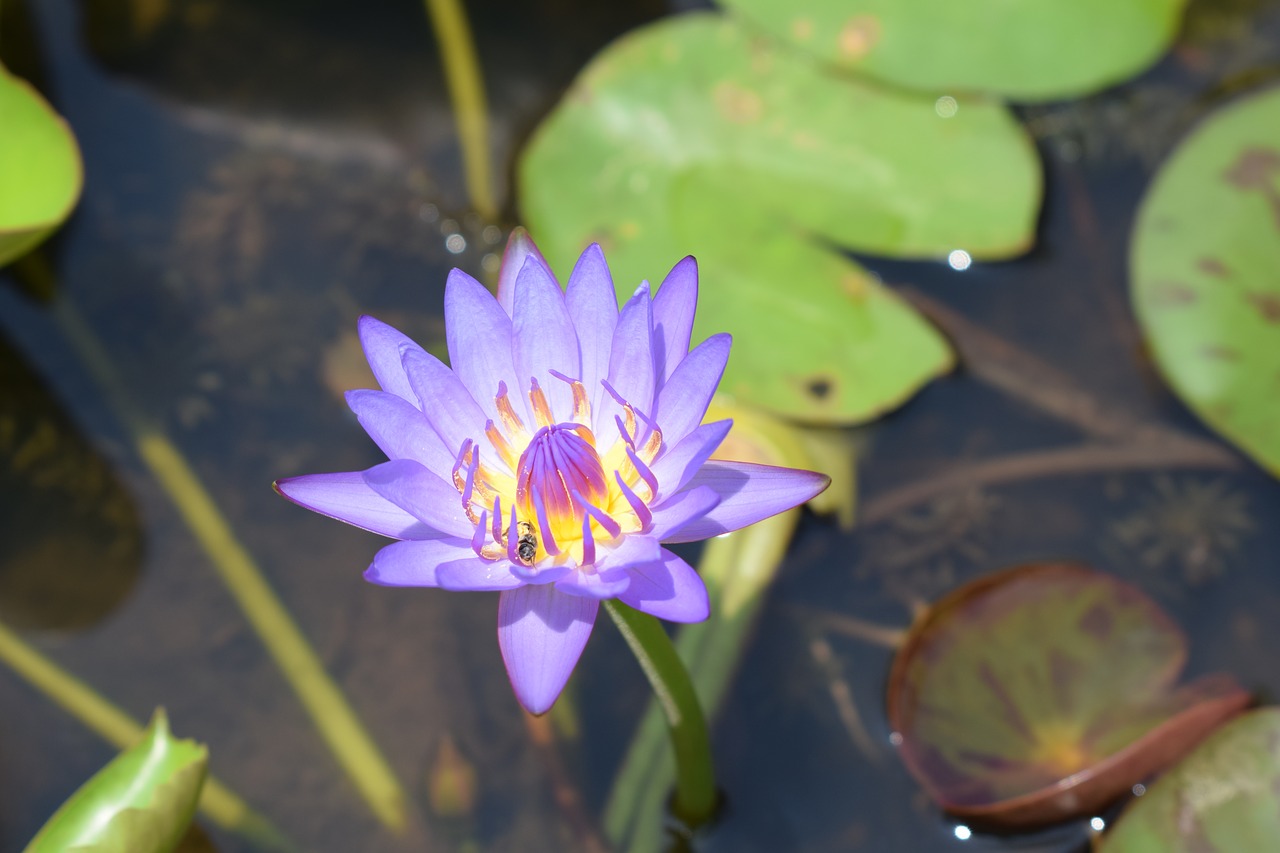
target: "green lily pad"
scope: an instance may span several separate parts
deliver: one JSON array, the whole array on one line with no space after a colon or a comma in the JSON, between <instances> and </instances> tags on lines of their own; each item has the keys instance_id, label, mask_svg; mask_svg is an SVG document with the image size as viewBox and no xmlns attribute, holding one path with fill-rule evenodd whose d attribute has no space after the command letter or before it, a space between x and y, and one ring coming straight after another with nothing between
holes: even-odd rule
<instances>
[{"instance_id":1,"label":"green lily pad","mask_svg":"<svg viewBox=\"0 0 1280 853\"><path fill-rule=\"evenodd\" d=\"M1161 370L1174 389L1197 414L1273 474L1280 475L1280 88L1273 88L1218 111L1185 141L1159 173L1140 210L1131 247L1131 286L1136 312Z\"/></svg>"},{"instance_id":2,"label":"green lily pad","mask_svg":"<svg viewBox=\"0 0 1280 853\"><path fill-rule=\"evenodd\" d=\"M893 84L936 93L987 92L1026 102L1063 99L1100 89L1141 72L1166 52L1176 36L1186 0L993 0L804 0L798 3L775 0L719 0L777 36L786 39L839 68L860 71Z\"/></svg>"},{"instance_id":3,"label":"green lily pad","mask_svg":"<svg viewBox=\"0 0 1280 853\"><path fill-rule=\"evenodd\" d=\"M1231 853L1280 849L1280 712L1278 708L1265 708L1248 713L1213 734L1168 773L1148 788L1144 796L1132 802L1100 843L1099 853Z\"/></svg>"},{"instance_id":4,"label":"green lily pad","mask_svg":"<svg viewBox=\"0 0 1280 853\"><path fill-rule=\"evenodd\" d=\"M737 338L722 390L744 402L814 423L846 423L867 420L908 398L922 383L950 368L948 345L914 311L836 249L842 247L898 257L942 257L959 248L978 258L1008 257L1031 245L1040 197L1040 174L1035 152L1022 130L998 104L968 99L952 118L940 118L930 98L892 93L859 80L836 77L794 50L757 35L723 14L697 13L669 18L624 36L594 60L535 134L518 165L522 212L540 246L557 268L566 271L586 243L596 240L604 246L621 295L629 296L641 278L657 278L682 255L696 254L701 268L698 335L730 330Z\"/></svg>"},{"instance_id":5,"label":"green lily pad","mask_svg":"<svg viewBox=\"0 0 1280 853\"><path fill-rule=\"evenodd\" d=\"M141 741L119 755L78 789L56 812L27 847L25 853L60 853L71 850L81 853L165 853L176 848L191 821L204 782L207 765L207 748L192 741L171 737L165 712L158 708Z\"/></svg>"},{"instance_id":6,"label":"green lily pad","mask_svg":"<svg viewBox=\"0 0 1280 853\"><path fill-rule=\"evenodd\" d=\"M24 254L45 239L70 214L81 192L82 172L79 150L67 125L28 83L10 74L0 65L0 157L0 267Z\"/></svg>"},{"instance_id":7,"label":"green lily pad","mask_svg":"<svg viewBox=\"0 0 1280 853\"><path fill-rule=\"evenodd\" d=\"M1175 684L1186 661L1186 641L1178 627L1146 595L1110 576L1073 564L1034 564L988 575L949 594L915 625L893 664L888 695L889 718L901 738L900 755L910 771L943 808L975 823L1003 827L1029 827L1095 813L1139 782L1173 763L1223 721L1247 705L1251 697L1227 676L1210 676L1180 687Z\"/></svg>"}]
</instances>

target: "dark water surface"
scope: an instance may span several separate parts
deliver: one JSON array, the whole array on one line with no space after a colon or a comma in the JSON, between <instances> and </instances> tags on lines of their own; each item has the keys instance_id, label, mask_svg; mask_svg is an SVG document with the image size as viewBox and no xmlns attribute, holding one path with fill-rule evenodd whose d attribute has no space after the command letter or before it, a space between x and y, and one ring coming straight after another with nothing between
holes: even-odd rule
<instances>
[{"instance_id":1,"label":"dark water surface","mask_svg":"<svg viewBox=\"0 0 1280 853\"><path fill-rule=\"evenodd\" d=\"M639 673L612 628L601 621L576 678L581 733L561 741L558 771L534 742L507 683L494 639L496 596L374 588L359 577L381 540L292 507L269 490L276 476L368 467L380 458L342 403L341 390L369 384L353 332L360 312L390 321L438 352L444 346L440 306L448 268L490 271L510 225L469 214L434 40L418 3L246 1L121 4L29 3L45 89L75 130L85 153L87 184L79 211L46 252L59 311L21 294L14 274L0 274L0 616L61 664L140 719L163 703L178 732L210 743L213 771L307 850L576 850L581 817L594 822L647 694ZM1180 48L1138 81L1082 102L1022 110L1045 155L1048 190L1039 243L1027 259L954 271L945 265L866 262L890 283L903 285L958 343L965 366L871 429L860 472L863 521L848 534L826 520L806 519L763 615L714 738L730 812L704 846L708 851L1080 850L1088 839L1084 822L1021 839L958 838L894 758L881 699L892 652L849 634L839 617L902 628L916 603L1006 564L1045 557L1081 559L1137 583L1172 611L1193 639L1189 672L1230 671L1266 699L1280 691L1272 650L1280 646L1280 487L1204 430L1165 389L1145 355L1126 300L1125 255L1135 208L1157 162L1199 117L1246 88L1274 79L1280 59L1280 3L1231 1L1193 6ZM191 462L389 758L419 813L408 838L395 840L370 816L169 501L135 454L115 405L65 334L68 305L101 341L140 417L161 425ZM667 10L659 5L548 0L476 5L474 25L490 92L496 162L505 164L580 66L612 37ZM6 669L0 675L0 851L19 850L69 792L113 755L112 749ZM476 769L479 790L470 818L429 817L428 777L447 741ZM1164 456L1096 450L1143 427L1186 440ZM575 788L584 809L576 818L557 803L556 786ZM248 849L236 837L210 832L220 851ZM14 436L35 441L19 466Z\"/></svg>"}]
</instances>

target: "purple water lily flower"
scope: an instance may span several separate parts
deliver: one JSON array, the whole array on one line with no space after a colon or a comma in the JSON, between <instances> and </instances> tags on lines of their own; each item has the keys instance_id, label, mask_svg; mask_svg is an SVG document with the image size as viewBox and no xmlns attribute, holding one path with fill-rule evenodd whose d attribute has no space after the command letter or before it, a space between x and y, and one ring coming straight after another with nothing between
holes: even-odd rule
<instances>
[{"instance_id":1,"label":"purple water lily flower","mask_svg":"<svg viewBox=\"0 0 1280 853\"><path fill-rule=\"evenodd\" d=\"M689 351L697 293L697 267L692 256L678 262L653 296L645 282L619 311L611 276L599 245L584 251L563 290L530 239L518 230L505 251L496 300L478 281L455 268L447 281L444 308L451 369L399 332L368 316L360 318L359 331L366 357L382 390L348 391L347 402L389 461L362 472L307 475L278 481L277 491L304 507L399 541L379 550L364 577L375 584L500 591L498 639L511 682L521 704L534 714L547 711L559 695L588 640L601 600L615 598L636 609L675 622L701 622L709 613L706 588L694 569L659 543L691 542L733 531L806 501L827 487L828 478L817 473L739 462L707 461L728 432L732 422L701 423L728 360L730 336L716 334Z\"/></svg>"}]
</instances>

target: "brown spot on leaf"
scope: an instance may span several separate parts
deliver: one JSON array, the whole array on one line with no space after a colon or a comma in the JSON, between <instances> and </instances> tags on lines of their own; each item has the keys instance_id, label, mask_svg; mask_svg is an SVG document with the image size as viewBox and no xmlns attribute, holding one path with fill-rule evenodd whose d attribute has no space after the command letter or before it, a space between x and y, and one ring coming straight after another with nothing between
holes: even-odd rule
<instances>
[{"instance_id":1,"label":"brown spot on leaf","mask_svg":"<svg viewBox=\"0 0 1280 853\"><path fill-rule=\"evenodd\" d=\"M876 17L869 15L859 15L850 19L840 31L837 44L840 53L844 59L854 61L859 60L866 56L880 39L881 33L881 24Z\"/></svg>"},{"instance_id":2,"label":"brown spot on leaf","mask_svg":"<svg viewBox=\"0 0 1280 853\"><path fill-rule=\"evenodd\" d=\"M728 121L738 124L748 124L759 120L763 113L763 101L757 93L730 81L723 81L717 85L713 91L713 100L718 111Z\"/></svg>"},{"instance_id":3,"label":"brown spot on leaf","mask_svg":"<svg viewBox=\"0 0 1280 853\"><path fill-rule=\"evenodd\" d=\"M814 25L812 19L802 17L794 20L791 27L793 39L802 42L808 41L812 37L814 30Z\"/></svg>"},{"instance_id":4,"label":"brown spot on leaf","mask_svg":"<svg viewBox=\"0 0 1280 853\"><path fill-rule=\"evenodd\" d=\"M1150 300L1153 305L1161 307L1177 307L1195 303L1199 297L1194 289L1184 284L1176 282L1158 282L1149 285Z\"/></svg>"},{"instance_id":5,"label":"brown spot on leaf","mask_svg":"<svg viewBox=\"0 0 1280 853\"><path fill-rule=\"evenodd\" d=\"M860 301L868 296L870 289L867 275L857 270L851 270L841 275L839 282L840 287L843 292L855 300Z\"/></svg>"},{"instance_id":6,"label":"brown spot on leaf","mask_svg":"<svg viewBox=\"0 0 1280 853\"><path fill-rule=\"evenodd\" d=\"M1230 268L1225 265L1220 259L1213 257L1202 257L1197 262L1197 268L1208 275L1218 278L1230 278L1232 274Z\"/></svg>"},{"instance_id":7,"label":"brown spot on leaf","mask_svg":"<svg viewBox=\"0 0 1280 853\"><path fill-rule=\"evenodd\" d=\"M835 387L834 381L828 376L817 376L809 379L804 386L806 392L818 400L826 400L831 394Z\"/></svg>"},{"instance_id":8,"label":"brown spot on leaf","mask_svg":"<svg viewBox=\"0 0 1280 853\"><path fill-rule=\"evenodd\" d=\"M1280 152L1273 149L1254 147L1245 150L1237 161L1223 176L1227 181L1241 190L1261 192L1271 209L1275 226L1280 229L1280 192L1276 187L1276 177L1280 169Z\"/></svg>"},{"instance_id":9,"label":"brown spot on leaf","mask_svg":"<svg viewBox=\"0 0 1280 853\"><path fill-rule=\"evenodd\" d=\"M1112 632L1113 622L1110 610L1106 607L1101 605L1096 605L1088 610L1083 616L1078 623L1082 632L1098 640L1106 640Z\"/></svg>"},{"instance_id":10,"label":"brown spot on leaf","mask_svg":"<svg viewBox=\"0 0 1280 853\"><path fill-rule=\"evenodd\" d=\"M1238 361L1240 357L1239 351L1229 346L1212 344L1201 347L1200 354L1206 358L1224 361Z\"/></svg>"},{"instance_id":11,"label":"brown spot on leaf","mask_svg":"<svg viewBox=\"0 0 1280 853\"><path fill-rule=\"evenodd\" d=\"M1262 316L1266 322L1280 325L1280 294L1270 293L1254 293L1247 296L1248 300Z\"/></svg>"},{"instance_id":12,"label":"brown spot on leaf","mask_svg":"<svg viewBox=\"0 0 1280 853\"><path fill-rule=\"evenodd\" d=\"M1223 175L1226 181L1239 189L1248 190L1269 189L1273 181L1273 176L1280 168L1280 153L1273 149L1252 147L1244 150L1238 159Z\"/></svg>"}]
</instances>

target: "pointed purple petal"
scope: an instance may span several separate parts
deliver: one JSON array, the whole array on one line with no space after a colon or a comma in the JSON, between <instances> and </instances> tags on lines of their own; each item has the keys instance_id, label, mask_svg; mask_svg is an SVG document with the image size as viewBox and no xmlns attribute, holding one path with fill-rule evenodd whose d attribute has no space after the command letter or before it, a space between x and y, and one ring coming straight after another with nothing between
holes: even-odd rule
<instances>
[{"instance_id":1,"label":"pointed purple petal","mask_svg":"<svg viewBox=\"0 0 1280 853\"><path fill-rule=\"evenodd\" d=\"M609 376L609 355L613 350L613 333L618 324L618 297L613 288L613 277L598 244L592 242L579 258L564 290L564 301L573 324L581 350L582 364L582 383L594 412L603 392L599 381Z\"/></svg>"},{"instance_id":2,"label":"pointed purple petal","mask_svg":"<svg viewBox=\"0 0 1280 853\"><path fill-rule=\"evenodd\" d=\"M421 351L421 347L405 335L392 327L368 315L359 317L358 332L366 358L382 390L402 398L415 406L419 403L407 377L402 362L402 351L415 350Z\"/></svg>"},{"instance_id":3,"label":"pointed purple petal","mask_svg":"<svg viewBox=\"0 0 1280 853\"><path fill-rule=\"evenodd\" d=\"M494 298L477 280L455 268L449 275L445 293L444 309L448 350L452 369L489 418L498 419L498 411L493 399L503 381L509 388L518 389L511 351L513 333L511 319Z\"/></svg>"},{"instance_id":4,"label":"pointed purple petal","mask_svg":"<svg viewBox=\"0 0 1280 853\"><path fill-rule=\"evenodd\" d=\"M654 505L659 505L684 487L699 469L706 462L727 436L732 426L732 420L722 420L697 427L675 446L661 454L650 467L659 484L659 493Z\"/></svg>"},{"instance_id":5,"label":"pointed purple petal","mask_svg":"<svg viewBox=\"0 0 1280 853\"><path fill-rule=\"evenodd\" d=\"M460 495L455 488L417 462L405 458L378 465L364 472L364 479L370 488L430 527L469 541L474 531L474 526L464 514Z\"/></svg>"},{"instance_id":6,"label":"pointed purple petal","mask_svg":"<svg viewBox=\"0 0 1280 853\"><path fill-rule=\"evenodd\" d=\"M685 357L660 390L654 415L663 432L663 439L673 447L701 423L711 399L717 388L729 358L731 339L729 334L717 334L703 342Z\"/></svg>"},{"instance_id":7,"label":"pointed purple petal","mask_svg":"<svg viewBox=\"0 0 1280 853\"><path fill-rule=\"evenodd\" d=\"M677 555L664 549L661 561L630 569L631 585L618 596L619 600L635 609L668 621L684 623L704 621L709 615L709 602L706 586L696 571Z\"/></svg>"},{"instance_id":8,"label":"pointed purple petal","mask_svg":"<svg viewBox=\"0 0 1280 853\"><path fill-rule=\"evenodd\" d=\"M379 495L364 482L363 472L342 472L338 473L314 474L282 479L273 484L277 492L289 500L310 510L384 536L400 539L423 539L439 537L445 535L427 526L404 510Z\"/></svg>"},{"instance_id":9,"label":"pointed purple petal","mask_svg":"<svg viewBox=\"0 0 1280 853\"><path fill-rule=\"evenodd\" d=\"M554 370L572 378L579 378L580 360L578 340L559 285L541 264L529 258L517 279L513 319L514 335L513 355L518 385L512 390L523 395L528 392L530 379L536 379L545 391L556 421L567 420L572 412L572 393L568 384L552 377L550 371Z\"/></svg>"},{"instance_id":10,"label":"pointed purple petal","mask_svg":"<svg viewBox=\"0 0 1280 853\"><path fill-rule=\"evenodd\" d=\"M661 284L653 300L654 348L655 370L660 381L664 382L670 377L689 351L692 330L698 293L698 272L696 260L690 255L677 263Z\"/></svg>"},{"instance_id":11,"label":"pointed purple petal","mask_svg":"<svg viewBox=\"0 0 1280 853\"><path fill-rule=\"evenodd\" d=\"M357 390L346 392L347 403L368 435L390 459L409 458L420 462L431 470L450 470L456 455L448 451L422 411L414 405L391 393L369 390Z\"/></svg>"},{"instance_id":12,"label":"pointed purple petal","mask_svg":"<svg viewBox=\"0 0 1280 853\"><path fill-rule=\"evenodd\" d=\"M611 348L608 381L621 398L643 413L651 414L655 390L655 379L652 346L652 325L651 304L647 284L641 286L620 312ZM600 411L595 416L595 424L613 424L613 419L623 411L608 394L600 396Z\"/></svg>"},{"instance_id":13,"label":"pointed purple petal","mask_svg":"<svg viewBox=\"0 0 1280 853\"><path fill-rule=\"evenodd\" d=\"M741 528L803 503L823 491L830 484L830 477L814 472L740 462L713 461L705 464L689 481L691 487L708 486L721 495L721 502L705 516L688 524L665 540L670 543L697 541Z\"/></svg>"},{"instance_id":14,"label":"pointed purple petal","mask_svg":"<svg viewBox=\"0 0 1280 853\"><path fill-rule=\"evenodd\" d=\"M441 588L454 591L494 591L512 589L524 585L524 581L512 574L511 565L505 560L491 561L472 555L441 565L436 573Z\"/></svg>"},{"instance_id":15,"label":"pointed purple petal","mask_svg":"<svg viewBox=\"0 0 1280 853\"><path fill-rule=\"evenodd\" d=\"M660 541L664 541L692 521L702 518L720 502L721 497L715 490L705 487L694 487L675 494L653 510L653 518L651 526L651 535Z\"/></svg>"},{"instance_id":16,"label":"pointed purple petal","mask_svg":"<svg viewBox=\"0 0 1280 853\"><path fill-rule=\"evenodd\" d=\"M435 540L407 540L391 544L380 550L364 574L365 579L374 584L399 587L408 586L435 587L439 585L437 569L441 564L460 559L469 553L469 544L464 540L452 537Z\"/></svg>"},{"instance_id":17,"label":"pointed purple petal","mask_svg":"<svg viewBox=\"0 0 1280 853\"><path fill-rule=\"evenodd\" d=\"M423 351L407 351L404 357L404 365L413 389L419 400L423 411L448 451L455 457L465 440L483 436L487 417L457 376L435 357ZM452 459L448 468L438 469L436 473L443 475L452 468Z\"/></svg>"},{"instance_id":18,"label":"pointed purple petal","mask_svg":"<svg viewBox=\"0 0 1280 853\"><path fill-rule=\"evenodd\" d=\"M611 275L599 244L592 244L582 254L569 279L565 294L566 305L580 343L581 365L581 378L594 410L602 393L600 380L607 378L614 333L618 317L617 297Z\"/></svg>"},{"instance_id":19,"label":"pointed purple petal","mask_svg":"<svg viewBox=\"0 0 1280 853\"><path fill-rule=\"evenodd\" d=\"M599 605L596 599L562 594L549 585L536 585L503 592L499 599L498 639L510 680L520 703L531 713L543 714L554 704L571 674L591 633Z\"/></svg>"},{"instance_id":20,"label":"pointed purple petal","mask_svg":"<svg viewBox=\"0 0 1280 853\"><path fill-rule=\"evenodd\" d=\"M513 316L514 296L517 278L527 259L533 258L543 266L549 276L554 279L554 275L524 227L516 227L511 233L501 262L495 298L508 316Z\"/></svg>"}]
</instances>

